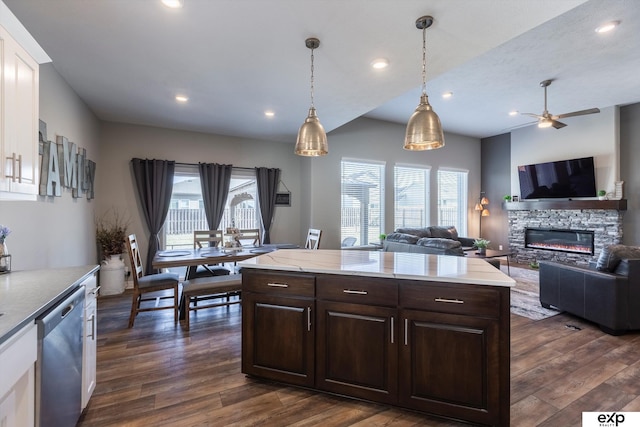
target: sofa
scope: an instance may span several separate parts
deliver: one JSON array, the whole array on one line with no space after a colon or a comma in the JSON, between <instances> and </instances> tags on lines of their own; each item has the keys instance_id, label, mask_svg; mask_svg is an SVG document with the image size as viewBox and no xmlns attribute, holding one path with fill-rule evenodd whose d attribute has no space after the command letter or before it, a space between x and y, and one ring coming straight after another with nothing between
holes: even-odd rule
<instances>
[{"instance_id":1,"label":"sofa","mask_svg":"<svg viewBox=\"0 0 640 427\"><path fill-rule=\"evenodd\" d=\"M585 267L549 261L539 261L540 271L539 280L541 305L546 308L554 307L598 324L601 330L612 335L620 335L628 331L640 328L640 247L621 245L612 245L604 248L596 263Z\"/></svg>"},{"instance_id":2,"label":"sofa","mask_svg":"<svg viewBox=\"0 0 640 427\"><path fill-rule=\"evenodd\" d=\"M383 251L394 252L424 253L442 255L452 255L463 256L465 251L472 249L475 239L466 237L460 237L455 227L451 226L431 226L420 228L398 228L392 233L387 235L383 242Z\"/></svg>"}]
</instances>

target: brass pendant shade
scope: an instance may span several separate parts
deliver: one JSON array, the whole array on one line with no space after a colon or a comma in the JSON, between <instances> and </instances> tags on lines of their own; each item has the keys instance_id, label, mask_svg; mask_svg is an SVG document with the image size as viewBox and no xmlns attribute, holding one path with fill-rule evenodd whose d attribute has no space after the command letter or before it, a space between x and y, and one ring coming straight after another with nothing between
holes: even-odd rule
<instances>
[{"instance_id":1,"label":"brass pendant shade","mask_svg":"<svg viewBox=\"0 0 640 427\"><path fill-rule=\"evenodd\" d=\"M322 156L328 154L328 146L326 133L318 118L314 104L314 57L313 50L319 47L320 41L316 38L307 38L305 42L306 47L311 49L311 105L307 117L299 130L294 151L297 155L313 157Z\"/></svg>"},{"instance_id":2,"label":"brass pendant shade","mask_svg":"<svg viewBox=\"0 0 640 427\"><path fill-rule=\"evenodd\" d=\"M404 149L409 150L428 150L440 148L444 146L444 137L440 119L434 111L428 101L428 96L424 93L421 97L420 103L410 118L407 126L405 138Z\"/></svg>"},{"instance_id":3,"label":"brass pendant shade","mask_svg":"<svg viewBox=\"0 0 640 427\"><path fill-rule=\"evenodd\" d=\"M404 144L404 149L409 150L429 150L441 148L445 145L442 126L439 118L429 103L426 91L426 29L432 25L433 21L433 17L429 16L424 16L416 20L416 28L423 30L423 40L422 83L422 94L420 99L420 103L410 118L407 126Z\"/></svg>"},{"instance_id":4,"label":"brass pendant shade","mask_svg":"<svg viewBox=\"0 0 640 427\"><path fill-rule=\"evenodd\" d=\"M328 154L328 145L325 131L317 116L315 108L311 107L309 110L308 116L300 127L295 147L295 154L303 156L320 156Z\"/></svg>"}]
</instances>

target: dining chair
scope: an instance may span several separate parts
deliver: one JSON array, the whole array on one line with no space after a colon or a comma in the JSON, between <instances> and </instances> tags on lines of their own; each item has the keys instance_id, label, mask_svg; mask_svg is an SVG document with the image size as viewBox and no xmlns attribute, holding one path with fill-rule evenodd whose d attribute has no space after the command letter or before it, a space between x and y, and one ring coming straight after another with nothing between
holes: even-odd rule
<instances>
[{"instance_id":1,"label":"dining chair","mask_svg":"<svg viewBox=\"0 0 640 427\"><path fill-rule=\"evenodd\" d=\"M243 241L251 241L250 245L256 246L260 246L262 241L261 236L261 229L240 229L239 232L238 240L242 242Z\"/></svg>"},{"instance_id":2,"label":"dining chair","mask_svg":"<svg viewBox=\"0 0 640 427\"><path fill-rule=\"evenodd\" d=\"M194 230L194 249L200 249L209 247L212 248L222 247L223 243L223 234L221 230ZM227 275L231 272L222 266L216 265L201 265L194 268L187 268L186 279L192 279L202 277L218 276L223 275Z\"/></svg>"},{"instance_id":3,"label":"dining chair","mask_svg":"<svg viewBox=\"0 0 640 427\"><path fill-rule=\"evenodd\" d=\"M318 229L309 228L306 240L305 247L307 249L318 249L319 247L320 240L322 231Z\"/></svg>"},{"instance_id":4,"label":"dining chair","mask_svg":"<svg viewBox=\"0 0 640 427\"><path fill-rule=\"evenodd\" d=\"M135 234L132 234L127 237L127 247L131 266L133 273L133 278L134 288L131 311L128 326L130 329L134 324L135 318L139 312L169 309L174 309L174 322L178 323L178 309L179 305L178 296L178 292L179 278L177 274L171 273L161 273L146 275L144 273L144 269L137 239ZM143 297L144 294L161 291L173 289L173 296L161 296ZM173 305L160 305L158 300L174 298ZM141 303L145 301L157 301L153 307L141 307Z\"/></svg>"}]
</instances>

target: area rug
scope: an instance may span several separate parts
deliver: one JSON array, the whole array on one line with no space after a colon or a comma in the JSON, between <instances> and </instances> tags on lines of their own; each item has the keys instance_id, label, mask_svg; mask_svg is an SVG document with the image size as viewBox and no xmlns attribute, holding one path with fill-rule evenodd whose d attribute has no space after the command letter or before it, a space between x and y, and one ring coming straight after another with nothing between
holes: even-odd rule
<instances>
[{"instance_id":1,"label":"area rug","mask_svg":"<svg viewBox=\"0 0 640 427\"><path fill-rule=\"evenodd\" d=\"M515 266L511 265L510 270L511 276L516 282L516 286L511 289L511 313L535 320L539 320L553 316L560 313L556 310L543 308L540 303L539 298L539 274L538 270L531 269L524 266ZM506 265L501 268L503 272L507 273Z\"/></svg>"}]
</instances>

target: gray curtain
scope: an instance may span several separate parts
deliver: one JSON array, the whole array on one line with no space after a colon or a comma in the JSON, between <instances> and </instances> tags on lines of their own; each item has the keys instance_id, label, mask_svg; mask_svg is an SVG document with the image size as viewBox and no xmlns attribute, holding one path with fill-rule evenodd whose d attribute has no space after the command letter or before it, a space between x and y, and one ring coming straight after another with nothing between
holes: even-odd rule
<instances>
[{"instance_id":1,"label":"gray curtain","mask_svg":"<svg viewBox=\"0 0 640 427\"><path fill-rule=\"evenodd\" d=\"M175 163L174 161L155 160L132 158L132 163L135 182L146 222L150 232L148 251L146 261L145 271L149 274L158 272L158 270L152 268L152 260L160 246L158 234L165 221L169 209L172 192Z\"/></svg>"},{"instance_id":2,"label":"gray curtain","mask_svg":"<svg viewBox=\"0 0 640 427\"><path fill-rule=\"evenodd\" d=\"M266 244L270 243L270 230L275 209L276 194L280 178L280 169L275 168L274 169L257 167L256 169L257 187L257 194L264 233L263 234L263 242Z\"/></svg>"},{"instance_id":3,"label":"gray curtain","mask_svg":"<svg viewBox=\"0 0 640 427\"><path fill-rule=\"evenodd\" d=\"M232 165L211 164L199 163L198 167L199 171L203 198L205 213L208 225L210 230L216 230L218 227L223 217L225 205L229 190L232 172Z\"/></svg>"}]
</instances>

